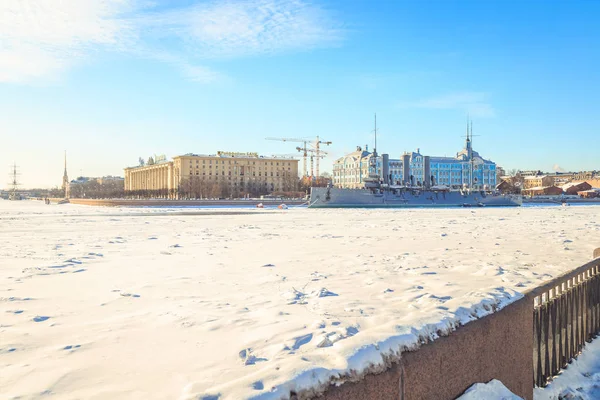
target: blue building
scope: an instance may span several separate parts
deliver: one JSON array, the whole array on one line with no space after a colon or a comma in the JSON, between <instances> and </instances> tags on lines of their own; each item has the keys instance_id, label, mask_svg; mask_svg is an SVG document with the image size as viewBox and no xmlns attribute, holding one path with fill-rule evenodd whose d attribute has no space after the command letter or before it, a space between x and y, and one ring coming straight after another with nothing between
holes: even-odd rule
<instances>
[{"instance_id":1,"label":"blue building","mask_svg":"<svg viewBox=\"0 0 600 400\"><path fill-rule=\"evenodd\" d=\"M391 159L384 155L379 155L377 161L377 170L383 180L396 185L429 186L443 185L455 188L472 187L480 189L486 188L494 188L496 184L496 164L480 156L472 147L472 137L468 132L464 148L453 157L424 156L418 148L416 152L405 153L398 159ZM335 186L345 188L358 188L363 187L363 179L369 176L368 165L373 154L366 149L358 147L356 151L336 160L333 167L333 182ZM383 175L383 159L387 159L389 175L387 179ZM408 169L403 168L407 165Z\"/></svg>"}]
</instances>

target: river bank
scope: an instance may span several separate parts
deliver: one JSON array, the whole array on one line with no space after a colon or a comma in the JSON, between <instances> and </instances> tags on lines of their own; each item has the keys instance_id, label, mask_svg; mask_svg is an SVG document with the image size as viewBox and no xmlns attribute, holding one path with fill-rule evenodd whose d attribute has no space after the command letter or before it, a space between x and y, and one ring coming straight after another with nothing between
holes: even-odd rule
<instances>
[{"instance_id":1,"label":"river bank","mask_svg":"<svg viewBox=\"0 0 600 400\"><path fill-rule=\"evenodd\" d=\"M261 202L265 207L272 206L278 206L282 204L291 205L301 205L307 202L303 200L275 200L269 199L261 200L257 199L219 200L180 200L158 199L71 199L68 201L72 204L93 206L126 207L216 207L242 207L255 206ZM53 198L49 200L55 204L64 199Z\"/></svg>"}]
</instances>

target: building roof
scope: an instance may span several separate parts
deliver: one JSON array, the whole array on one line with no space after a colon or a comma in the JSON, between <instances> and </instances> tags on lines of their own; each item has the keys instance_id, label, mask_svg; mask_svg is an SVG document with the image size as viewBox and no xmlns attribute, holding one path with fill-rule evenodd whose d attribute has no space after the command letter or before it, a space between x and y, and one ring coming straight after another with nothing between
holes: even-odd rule
<instances>
[{"instance_id":1,"label":"building roof","mask_svg":"<svg viewBox=\"0 0 600 400\"><path fill-rule=\"evenodd\" d=\"M581 191L576 192L579 194L580 193L600 193L600 188L592 188L592 189Z\"/></svg>"},{"instance_id":2,"label":"building roof","mask_svg":"<svg viewBox=\"0 0 600 400\"><path fill-rule=\"evenodd\" d=\"M334 162L337 163L344 163L347 158L351 158L354 161L358 161L362 159L370 157L372 153L362 149L363 148L357 147L357 150L353 152L347 154L339 158Z\"/></svg>"},{"instance_id":3,"label":"building roof","mask_svg":"<svg viewBox=\"0 0 600 400\"><path fill-rule=\"evenodd\" d=\"M571 182L561 186L562 189L566 191L567 190L573 187L577 186L588 183L584 181L579 181L577 182Z\"/></svg>"},{"instance_id":4,"label":"building roof","mask_svg":"<svg viewBox=\"0 0 600 400\"><path fill-rule=\"evenodd\" d=\"M297 159L291 156L277 156L273 155L269 156L262 156L257 153L247 152L249 153L226 152L222 152L220 151L216 154L204 154L186 153L186 154L173 157L173 159L184 157L196 157L219 158L231 158L254 159L274 159L281 160L298 161Z\"/></svg>"},{"instance_id":5,"label":"building roof","mask_svg":"<svg viewBox=\"0 0 600 400\"><path fill-rule=\"evenodd\" d=\"M536 187L529 188L525 189L522 189L522 191L535 191L544 190L552 188L561 189L560 187L554 186L538 186Z\"/></svg>"}]
</instances>

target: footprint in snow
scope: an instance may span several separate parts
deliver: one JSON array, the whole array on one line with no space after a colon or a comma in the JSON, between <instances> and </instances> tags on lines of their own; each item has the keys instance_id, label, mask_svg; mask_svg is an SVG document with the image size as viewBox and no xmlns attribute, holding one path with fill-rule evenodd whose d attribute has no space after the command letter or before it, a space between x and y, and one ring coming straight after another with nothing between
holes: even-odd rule
<instances>
[{"instance_id":1,"label":"footprint in snow","mask_svg":"<svg viewBox=\"0 0 600 400\"><path fill-rule=\"evenodd\" d=\"M262 381L257 381L253 383L252 384L252 388L256 390L263 390L264 388L264 383L263 385Z\"/></svg>"},{"instance_id":2,"label":"footprint in snow","mask_svg":"<svg viewBox=\"0 0 600 400\"><path fill-rule=\"evenodd\" d=\"M126 297L132 297L137 298L142 297L138 294L126 293L120 293L121 296Z\"/></svg>"},{"instance_id":3,"label":"footprint in snow","mask_svg":"<svg viewBox=\"0 0 600 400\"><path fill-rule=\"evenodd\" d=\"M275 267L275 265L273 264L269 264L271 263L262 265L262 267Z\"/></svg>"},{"instance_id":4,"label":"footprint in snow","mask_svg":"<svg viewBox=\"0 0 600 400\"><path fill-rule=\"evenodd\" d=\"M220 400L221 396L221 394L217 394L215 395L203 395L198 398L198 400Z\"/></svg>"},{"instance_id":5,"label":"footprint in snow","mask_svg":"<svg viewBox=\"0 0 600 400\"><path fill-rule=\"evenodd\" d=\"M440 303L444 303L448 301L448 300L452 300L452 296L437 296L434 294L433 294L429 296L430 299L434 299L439 301Z\"/></svg>"},{"instance_id":6,"label":"footprint in snow","mask_svg":"<svg viewBox=\"0 0 600 400\"><path fill-rule=\"evenodd\" d=\"M45 316L37 316L33 318L33 321L36 322L42 322L47 320L51 317Z\"/></svg>"},{"instance_id":7,"label":"footprint in snow","mask_svg":"<svg viewBox=\"0 0 600 400\"><path fill-rule=\"evenodd\" d=\"M322 288L316 292L313 292L313 294L317 297L324 297L337 296L339 295L335 293L330 291L325 288Z\"/></svg>"},{"instance_id":8,"label":"footprint in snow","mask_svg":"<svg viewBox=\"0 0 600 400\"><path fill-rule=\"evenodd\" d=\"M349 336L353 336L359 333L359 329L357 327L353 326L350 326L346 328L346 334Z\"/></svg>"},{"instance_id":9,"label":"footprint in snow","mask_svg":"<svg viewBox=\"0 0 600 400\"><path fill-rule=\"evenodd\" d=\"M245 366L246 365L253 365L258 362L267 361L269 359L257 357L252 354L252 350L253 349L249 348L247 349L242 350L239 352L239 356L243 361Z\"/></svg>"},{"instance_id":10,"label":"footprint in snow","mask_svg":"<svg viewBox=\"0 0 600 400\"><path fill-rule=\"evenodd\" d=\"M291 347L291 349L288 345L284 346L284 350L291 351L295 351L299 349L304 345L308 344L312 339L313 338L313 334L312 333L304 335L293 338L293 343Z\"/></svg>"}]
</instances>

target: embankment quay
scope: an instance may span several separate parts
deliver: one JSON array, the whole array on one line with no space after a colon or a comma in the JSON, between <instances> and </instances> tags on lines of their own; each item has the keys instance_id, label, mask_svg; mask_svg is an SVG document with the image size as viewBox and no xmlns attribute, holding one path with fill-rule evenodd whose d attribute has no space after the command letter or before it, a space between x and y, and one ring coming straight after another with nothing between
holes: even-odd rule
<instances>
[{"instance_id":1,"label":"embankment quay","mask_svg":"<svg viewBox=\"0 0 600 400\"><path fill-rule=\"evenodd\" d=\"M261 202L265 207L272 206L277 206L284 204L291 206L306 204L306 200L261 200L257 199L243 200L178 200L156 199L68 199L71 204L95 206L108 206L131 207L182 207L205 206L255 206ZM52 198L51 202L56 203L64 199Z\"/></svg>"},{"instance_id":2,"label":"embankment quay","mask_svg":"<svg viewBox=\"0 0 600 400\"><path fill-rule=\"evenodd\" d=\"M523 203L530 203L559 204L563 202L569 203L591 204L600 204L600 198L565 198L564 200L560 198L554 199L530 197L523 197Z\"/></svg>"}]
</instances>

